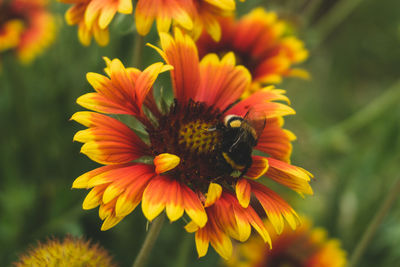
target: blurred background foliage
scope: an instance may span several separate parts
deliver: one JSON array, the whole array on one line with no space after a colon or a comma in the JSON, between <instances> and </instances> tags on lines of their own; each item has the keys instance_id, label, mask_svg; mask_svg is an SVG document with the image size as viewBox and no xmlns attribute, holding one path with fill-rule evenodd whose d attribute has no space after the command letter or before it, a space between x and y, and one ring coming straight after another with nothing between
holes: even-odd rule
<instances>
[{"instance_id":1,"label":"blurred background foliage","mask_svg":"<svg viewBox=\"0 0 400 267\"><path fill-rule=\"evenodd\" d=\"M392 0L342 0L297 0L251 1L237 4L238 14L244 14L256 6L263 5L269 10L274 10L291 22L310 51L310 59L303 65L312 75L312 80L287 79L277 87L285 89L297 114L287 119L286 127L296 133L298 139L294 144L293 163L311 171L316 178L312 185L316 194L303 200L293 194L289 195L297 213L310 215L317 225L327 228L331 236L341 239L342 244L350 256L369 223L399 177L400 147L400 21L400 1ZM18 255L38 240L44 240L48 237L62 237L67 233L92 239L108 249L120 266L130 266L145 238L146 222L139 208L110 231L101 232L97 209L85 211L80 207L87 192L83 190L71 190L72 181L79 175L98 166L79 152L80 144L72 142L72 137L81 127L68 120L73 113L82 109L75 102L77 97L92 90L85 77L88 71L103 73L104 62L101 57L120 58L125 65L131 65L134 40L133 16L120 15L111 25L111 43L103 49L94 43L89 47L84 47L77 41L77 28L67 26L63 18L67 6L53 1L51 8L57 17L58 33L55 44L29 66L21 66L10 53L2 57L2 69L0 73L0 265L7 266L17 259ZM149 266L216 266L220 260L212 248L205 258L197 259L193 235L185 233L182 220L173 224L165 224L150 258ZM397 266L400 261L400 202L396 201L380 226L359 262L359 266ZM144 66L160 58L152 49L147 47L143 49ZM156 32L145 37L146 42L157 43Z\"/></svg>"}]
</instances>

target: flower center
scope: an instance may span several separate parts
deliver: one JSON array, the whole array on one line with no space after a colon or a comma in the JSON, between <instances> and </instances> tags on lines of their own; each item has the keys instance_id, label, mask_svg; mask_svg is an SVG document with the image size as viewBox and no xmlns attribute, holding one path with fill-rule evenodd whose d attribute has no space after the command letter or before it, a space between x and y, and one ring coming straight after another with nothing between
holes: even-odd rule
<instances>
[{"instance_id":1,"label":"flower center","mask_svg":"<svg viewBox=\"0 0 400 267\"><path fill-rule=\"evenodd\" d=\"M310 244L308 239L304 234L296 234L288 236L286 242L279 245L281 246L280 250L270 253L268 257L264 258L264 263L259 266L279 266L298 267L305 266L308 260L316 253L318 249L314 244Z\"/></svg>"},{"instance_id":2,"label":"flower center","mask_svg":"<svg viewBox=\"0 0 400 267\"><path fill-rule=\"evenodd\" d=\"M178 136L178 144L184 146L189 151L193 153L197 153L202 154L215 150L221 137L219 132L218 132L212 128L215 127L215 124L198 119L181 125Z\"/></svg>"},{"instance_id":3,"label":"flower center","mask_svg":"<svg viewBox=\"0 0 400 267\"><path fill-rule=\"evenodd\" d=\"M0 24L1 26L6 22L13 19L17 19L27 23L27 19L25 18L21 12L25 11L23 10L18 12L18 10L14 7L13 9L12 6L9 4L4 3L6 4L1 4L0 13Z\"/></svg>"},{"instance_id":4,"label":"flower center","mask_svg":"<svg viewBox=\"0 0 400 267\"><path fill-rule=\"evenodd\" d=\"M222 122L223 113L218 109L201 102L188 101L190 102L184 105L177 102L172 105L169 112L158 119L158 126L153 129L148 129L152 150L154 156L164 153L169 153L179 156L181 160L179 165L174 169L170 171L171 176L186 184L191 186L198 190L206 191L210 182L215 180L219 182L233 180L230 174L233 170L223 157L221 148L222 138L222 133L218 129Z\"/></svg>"},{"instance_id":5,"label":"flower center","mask_svg":"<svg viewBox=\"0 0 400 267\"><path fill-rule=\"evenodd\" d=\"M235 57L236 65L242 65L246 67L250 72L250 73L254 73L255 70L259 63L260 59L256 58L255 58L248 52L243 52L239 51L233 47L226 47L228 48L220 49L221 50L216 49L216 51L210 51L208 52L213 52L218 54L221 59L224 56L229 52L234 52Z\"/></svg>"}]
</instances>

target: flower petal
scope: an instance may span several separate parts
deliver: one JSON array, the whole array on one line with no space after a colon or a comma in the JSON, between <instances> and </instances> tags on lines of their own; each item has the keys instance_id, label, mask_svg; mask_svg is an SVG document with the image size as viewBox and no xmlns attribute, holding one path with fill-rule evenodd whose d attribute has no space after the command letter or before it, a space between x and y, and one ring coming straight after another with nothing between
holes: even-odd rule
<instances>
[{"instance_id":1,"label":"flower petal","mask_svg":"<svg viewBox=\"0 0 400 267\"><path fill-rule=\"evenodd\" d=\"M219 228L215 221L212 218L204 227L199 229L196 233L195 237L196 241L196 246L199 257L204 256L207 252L209 244L210 243L219 255L225 259L227 259L231 256L232 252L232 244L230 238L224 233L222 229Z\"/></svg>"},{"instance_id":2,"label":"flower petal","mask_svg":"<svg viewBox=\"0 0 400 267\"><path fill-rule=\"evenodd\" d=\"M137 79L135 82L135 92L137 105L140 109L142 105L142 104L153 85L159 74L163 72L168 71L173 69L173 67L169 65L164 65L163 63L159 62L151 65L138 75Z\"/></svg>"},{"instance_id":3,"label":"flower petal","mask_svg":"<svg viewBox=\"0 0 400 267\"><path fill-rule=\"evenodd\" d=\"M183 198L181 190L181 184L176 181L177 180L171 180L169 184L169 187L165 189L166 199L166 213L171 222L175 221L182 217L183 213L184 213Z\"/></svg>"},{"instance_id":4,"label":"flower petal","mask_svg":"<svg viewBox=\"0 0 400 267\"><path fill-rule=\"evenodd\" d=\"M115 208L115 212L116 216L125 216L132 212L135 209L142 199L143 193L150 179L154 177L154 170L148 169L147 172L145 168L145 172L136 174L136 176L131 178L130 184L126 186L125 190L118 198L116 202ZM138 165L141 166L143 165Z\"/></svg>"},{"instance_id":5,"label":"flower petal","mask_svg":"<svg viewBox=\"0 0 400 267\"><path fill-rule=\"evenodd\" d=\"M101 231L105 231L108 230L113 227L121 221L124 217L120 217L114 216L110 215L112 216L108 216L104 221L101 227Z\"/></svg>"},{"instance_id":6,"label":"flower petal","mask_svg":"<svg viewBox=\"0 0 400 267\"><path fill-rule=\"evenodd\" d=\"M202 227L206 224L207 220L207 215L200 200L196 194L188 187L184 185L181 185L181 188L182 192L185 211L190 218L200 227Z\"/></svg>"},{"instance_id":7,"label":"flower petal","mask_svg":"<svg viewBox=\"0 0 400 267\"><path fill-rule=\"evenodd\" d=\"M212 246L215 250L221 257L225 259L229 259L232 254L232 243L229 237L224 233L220 230L220 231L216 230L216 231L209 230L210 234L210 242ZM217 229L217 226L214 226L214 229Z\"/></svg>"},{"instance_id":8,"label":"flower petal","mask_svg":"<svg viewBox=\"0 0 400 267\"><path fill-rule=\"evenodd\" d=\"M127 114L137 116L142 115L142 106L143 102L159 74L172 68L171 66L166 66L162 63L158 62L151 65L142 72L133 68L125 68L120 60L116 59L110 60L106 57L105 60L107 65L106 72L111 78L95 73L88 73L86 77L97 93L91 93L81 96L77 101L79 104L89 109L104 113L119 114Z\"/></svg>"},{"instance_id":9,"label":"flower petal","mask_svg":"<svg viewBox=\"0 0 400 267\"><path fill-rule=\"evenodd\" d=\"M103 202L101 202L104 191L107 187L107 183L106 185L99 186L92 189L88 194L83 202L82 207L85 210L92 209L100 205Z\"/></svg>"},{"instance_id":10,"label":"flower petal","mask_svg":"<svg viewBox=\"0 0 400 267\"><path fill-rule=\"evenodd\" d=\"M91 42L92 37L92 33L91 29L87 28L85 24L82 22L79 23L78 32L78 37L80 42L85 46L89 46Z\"/></svg>"},{"instance_id":11,"label":"flower petal","mask_svg":"<svg viewBox=\"0 0 400 267\"><path fill-rule=\"evenodd\" d=\"M72 188L90 188L89 183L91 179L101 174L114 169L121 168L125 166L127 166L127 164L117 165L111 165L103 166L83 174L77 178L75 180L73 183Z\"/></svg>"},{"instance_id":12,"label":"flower petal","mask_svg":"<svg viewBox=\"0 0 400 267\"><path fill-rule=\"evenodd\" d=\"M141 35L145 35L149 32L155 17L156 17L156 11L158 7L157 4L150 0L139 0L137 4L136 5L135 14L135 18L136 28L139 34Z\"/></svg>"},{"instance_id":13,"label":"flower petal","mask_svg":"<svg viewBox=\"0 0 400 267\"><path fill-rule=\"evenodd\" d=\"M94 1L90 1L85 11L85 15L84 19L86 27L90 29L91 27L92 29L93 24L98 17L103 4L101 1L97 0L92 0Z\"/></svg>"},{"instance_id":14,"label":"flower petal","mask_svg":"<svg viewBox=\"0 0 400 267\"><path fill-rule=\"evenodd\" d=\"M191 221L184 226L186 227L184 227L187 232L191 233L196 232L199 228L199 226L195 223L192 221Z\"/></svg>"},{"instance_id":15,"label":"flower petal","mask_svg":"<svg viewBox=\"0 0 400 267\"><path fill-rule=\"evenodd\" d=\"M239 179L236 184L236 195L239 202L242 207L246 208L249 206L251 194L251 187L249 183L248 183L246 179L242 178L243 179Z\"/></svg>"},{"instance_id":16,"label":"flower petal","mask_svg":"<svg viewBox=\"0 0 400 267\"><path fill-rule=\"evenodd\" d=\"M157 176L157 177L151 180L147 186L143 193L142 205L142 209L143 213L148 220L151 221L159 215L163 211L165 207L166 197L165 190L169 187L168 183L169 181L161 176Z\"/></svg>"},{"instance_id":17,"label":"flower petal","mask_svg":"<svg viewBox=\"0 0 400 267\"><path fill-rule=\"evenodd\" d=\"M86 9L86 5L73 5L73 6L69 8L65 14L65 18L67 22L68 25L74 25L79 23L81 19L84 15L85 9Z\"/></svg>"},{"instance_id":18,"label":"flower petal","mask_svg":"<svg viewBox=\"0 0 400 267\"><path fill-rule=\"evenodd\" d=\"M105 29L110 24L116 13L118 8L118 3L110 3L102 8L101 11L99 18L98 27L99 25L100 29Z\"/></svg>"},{"instance_id":19,"label":"flower petal","mask_svg":"<svg viewBox=\"0 0 400 267\"><path fill-rule=\"evenodd\" d=\"M275 118L266 120L266 126L263 131L261 135L259 136L257 144L255 148L256 149L269 154L272 157L289 163L292 150L292 146L291 141L295 140L296 136L291 132L282 128L283 118L279 117Z\"/></svg>"},{"instance_id":20,"label":"flower petal","mask_svg":"<svg viewBox=\"0 0 400 267\"><path fill-rule=\"evenodd\" d=\"M247 69L242 66L235 66L235 58L233 53L227 53L220 61L216 54L209 54L202 59L200 65L200 75L201 77L200 84L195 100L205 102L218 108L223 110L231 104L235 102L250 85L251 80L251 76Z\"/></svg>"},{"instance_id":21,"label":"flower petal","mask_svg":"<svg viewBox=\"0 0 400 267\"><path fill-rule=\"evenodd\" d=\"M165 176L158 176L150 181L143 194L142 209L145 216L149 221L153 220L156 217L167 207L167 215L172 222L180 218L183 214L183 209L198 226L204 226L207 220L207 216L199 199L193 191L185 185L180 183L172 178Z\"/></svg>"},{"instance_id":22,"label":"flower petal","mask_svg":"<svg viewBox=\"0 0 400 267\"><path fill-rule=\"evenodd\" d=\"M270 166L266 174L267 176L277 182L290 188L300 194L300 195L305 194L309 194L309 195L313 194L313 190L309 184L309 182L313 176L312 174L302 168L298 167L276 159L271 158L267 158Z\"/></svg>"},{"instance_id":23,"label":"flower petal","mask_svg":"<svg viewBox=\"0 0 400 267\"><path fill-rule=\"evenodd\" d=\"M265 157L257 156L252 156L252 164L248 171L246 172L245 176L246 176L253 179L257 179L266 173L269 167L268 162L268 161Z\"/></svg>"},{"instance_id":24,"label":"flower petal","mask_svg":"<svg viewBox=\"0 0 400 267\"><path fill-rule=\"evenodd\" d=\"M210 183L210 186L209 184L206 200L204 206L206 207L210 206L216 202L220 197L222 192L222 188L219 184L215 183Z\"/></svg>"},{"instance_id":25,"label":"flower petal","mask_svg":"<svg viewBox=\"0 0 400 267\"><path fill-rule=\"evenodd\" d=\"M78 112L73 115L71 119L86 125L90 125L89 129L79 132L75 135L74 140L84 143L80 151L96 162L103 164L109 164L126 163L148 154L148 147L128 126L117 120L101 114L90 112Z\"/></svg>"},{"instance_id":26,"label":"flower petal","mask_svg":"<svg viewBox=\"0 0 400 267\"><path fill-rule=\"evenodd\" d=\"M231 0L206 0L204 1L215 6L221 9L226 10L235 10L235 1Z\"/></svg>"},{"instance_id":27,"label":"flower petal","mask_svg":"<svg viewBox=\"0 0 400 267\"><path fill-rule=\"evenodd\" d=\"M177 166L178 166L180 162L180 158L177 156L172 154L166 153L162 153L164 154L160 154L154 158L154 164L156 167L155 171L156 171L157 174L163 173L173 169Z\"/></svg>"},{"instance_id":28,"label":"flower petal","mask_svg":"<svg viewBox=\"0 0 400 267\"><path fill-rule=\"evenodd\" d=\"M215 17L211 15L205 16L203 15L202 19L203 19L204 26L208 34L210 34L211 38L216 41L219 41L221 38L221 29L220 25L218 21Z\"/></svg>"},{"instance_id":29,"label":"flower petal","mask_svg":"<svg viewBox=\"0 0 400 267\"><path fill-rule=\"evenodd\" d=\"M233 204L233 208L235 216L237 226L238 240L242 242L246 241L249 237L251 233L251 226L248 221L247 217L246 210L241 207L238 205Z\"/></svg>"},{"instance_id":30,"label":"flower petal","mask_svg":"<svg viewBox=\"0 0 400 267\"><path fill-rule=\"evenodd\" d=\"M119 0L118 3L118 12L125 14L131 14L133 9L132 5L132 1L130 0Z\"/></svg>"},{"instance_id":31,"label":"flower petal","mask_svg":"<svg viewBox=\"0 0 400 267\"><path fill-rule=\"evenodd\" d=\"M283 216L291 227L293 229L295 229L299 223L299 219L296 213L289 204L284 201L280 196L265 186L259 183L249 180L250 185L251 183L252 192L258 200L262 206L275 229L278 234L282 232L284 225Z\"/></svg>"},{"instance_id":32,"label":"flower petal","mask_svg":"<svg viewBox=\"0 0 400 267\"><path fill-rule=\"evenodd\" d=\"M203 229L199 229L195 234L195 239L196 247L198 254L199 257L202 257L206 255L208 250L210 240L209 237L208 229L206 228L201 228Z\"/></svg>"},{"instance_id":33,"label":"flower petal","mask_svg":"<svg viewBox=\"0 0 400 267\"><path fill-rule=\"evenodd\" d=\"M234 197L230 194L223 194L226 201L230 203L233 209L234 216L235 222L234 229L229 230L226 224L222 224L228 231L232 237L240 241L244 241L248 239L250 233L251 225L258 232L265 242L267 242L271 245L271 239L269 235L268 231L260 218L251 206L249 206L246 208L242 207ZM218 218L223 217L219 215Z\"/></svg>"},{"instance_id":34,"label":"flower petal","mask_svg":"<svg viewBox=\"0 0 400 267\"><path fill-rule=\"evenodd\" d=\"M292 114L296 114L294 110L288 106L282 103L270 102L272 100L280 100L287 101L287 97L283 95L284 91L282 90L272 90L268 89L257 92L253 94L249 97L241 101L227 111L227 114L235 114L240 116L244 116L250 109L255 113L260 115L260 119L262 118L267 119L279 117Z\"/></svg>"},{"instance_id":35,"label":"flower petal","mask_svg":"<svg viewBox=\"0 0 400 267\"><path fill-rule=\"evenodd\" d=\"M195 44L189 35L183 33L177 28L174 29L174 37L167 33L160 33L159 32L162 50L156 49L162 55L166 62L174 68L171 72L171 75L173 84L174 94L178 101L187 102L190 98L194 99L199 83L199 62L197 49Z\"/></svg>"}]
</instances>

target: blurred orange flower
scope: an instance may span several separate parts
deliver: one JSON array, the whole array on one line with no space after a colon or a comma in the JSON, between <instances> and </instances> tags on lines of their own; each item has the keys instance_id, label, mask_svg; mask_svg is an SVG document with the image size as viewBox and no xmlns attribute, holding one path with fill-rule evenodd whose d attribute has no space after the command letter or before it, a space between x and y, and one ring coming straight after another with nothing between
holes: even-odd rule
<instances>
[{"instance_id":1,"label":"blurred orange flower","mask_svg":"<svg viewBox=\"0 0 400 267\"><path fill-rule=\"evenodd\" d=\"M1 19L0 24L0 52L4 52L10 50L14 51L19 59L23 63L29 63L53 41L55 36L55 23L53 15L47 11L47 1L41 0L19 0L3 1L0 1L0 15Z\"/></svg>"},{"instance_id":2,"label":"blurred orange flower","mask_svg":"<svg viewBox=\"0 0 400 267\"><path fill-rule=\"evenodd\" d=\"M301 194L313 194L309 183L311 174L301 168L288 163L291 151L290 142L295 138L291 132L282 129L282 116L295 113L290 107L274 100L288 101L282 89L266 88L249 97L237 102L245 90L250 86L251 78L247 69L236 65L234 55L230 52L221 59L214 54L209 54L199 60L196 46L192 38L177 28L172 35L160 32L161 48L153 46L162 56L168 65L157 63L151 65L143 71L133 68L125 68L118 59L105 59L107 64L105 71L108 77L95 73L88 73L87 79L96 91L79 97L76 103L95 112L84 111L75 113L71 118L89 128L76 133L74 140L84 143L80 151L96 162L106 165L82 175L74 181L73 188L92 188L83 203L83 209L91 209L100 206L99 215L104 220L102 231L111 228L133 211L140 202L145 216L150 222L165 210L170 221L178 220L186 212L191 221L185 229L196 233L196 242L199 256L204 256L210 243L222 257L228 258L231 252L230 237L243 241L249 237L252 226L263 237L265 242L270 242L269 233L250 202L251 194L257 199L278 233L282 232L285 218L292 228L296 228L298 221L296 213L283 199L270 189L257 181L263 175ZM166 110L161 111L152 94L152 87L159 74L170 70L175 100ZM99 113L120 114L134 118L144 126L146 139L140 138L137 133L121 121ZM243 118L251 111L255 121L267 123L259 128L257 145L255 139L256 129L241 133L240 123L246 124ZM268 157L250 155L253 148L268 153ZM232 152L240 147L246 154ZM240 139L248 133L247 139ZM147 164L150 158L153 164Z\"/></svg>"},{"instance_id":3,"label":"blurred orange flower","mask_svg":"<svg viewBox=\"0 0 400 267\"><path fill-rule=\"evenodd\" d=\"M290 76L294 76L307 79L309 76L308 72L302 69L292 68L292 65L303 62L308 56L308 52L304 47L303 42L290 33L288 24L277 17L276 13L272 12L266 12L263 8L258 8L236 21L232 17L219 19L222 30L222 36L220 41L216 42L206 34L203 34L197 42L200 55L204 55L211 52L221 54L231 51L234 52L238 61L250 70L253 78L253 82L257 84L269 84L280 83L283 77ZM260 86L252 87L253 90L261 87Z\"/></svg>"},{"instance_id":4,"label":"blurred orange flower","mask_svg":"<svg viewBox=\"0 0 400 267\"><path fill-rule=\"evenodd\" d=\"M275 234L271 236L274 245L272 249L266 248L262 239L256 236L252 236L247 243L243 244L237 243L234 247L234 252L232 258L223 265L229 267L256 267L261 266L270 267L281 266L304 267L344 267L346 264L346 252L340 246L340 241L336 239L328 239L326 230L316 227L312 228L310 221L306 218L301 218L302 222L301 226L294 231L287 229L283 231L279 236Z\"/></svg>"}]
</instances>

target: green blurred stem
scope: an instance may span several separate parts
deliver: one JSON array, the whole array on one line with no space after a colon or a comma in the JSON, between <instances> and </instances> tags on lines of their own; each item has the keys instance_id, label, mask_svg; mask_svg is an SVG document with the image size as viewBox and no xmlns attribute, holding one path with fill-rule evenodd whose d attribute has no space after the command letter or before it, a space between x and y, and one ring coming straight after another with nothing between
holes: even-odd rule
<instances>
[{"instance_id":1,"label":"green blurred stem","mask_svg":"<svg viewBox=\"0 0 400 267\"><path fill-rule=\"evenodd\" d=\"M313 18L314 18L315 14L318 10L322 3L322 0L310 0L310 1L305 8L303 12L304 22L303 27L306 28L310 23Z\"/></svg>"},{"instance_id":2,"label":"green blurred stem","mask_svg":"<svg viewBox=\"0 0 400 267\"><path fill-rule=\"evenodd\" d=\"M359 129L367 125L372 121L378 118L383 116L391 107L398 104L400 100L400 80L397 80L393 85L382 94L373 101L353 115L334 126L326 131L320 135L319 140L329 140L334 137L349 133Z\"/></svg>"},{"instance_id":3,"label":"green blurred stem","mask_svg":"<svg viewBox=\"0 0 400 267\"><path fill-rule=\"evenodd\" d=\"M314 48L318 47L322 43L324 42L331 32L351 14L354 10L363 0L339 0L330 10L327 14L323 16L314 28L312 32L316 39L314 40L313 45Z\"/></svg>"},{"instance_id":4,"label":"green blurred stem","mask_svg":"<svg viewBox=\"0 0 400 267\"><path fill-rule=\"evenodd\" d=\"M27 111L27 100L26 96L28 91L26 88L24 81L20 76L21 74L19 70L16 68L20 67L17 65L19 62L6 61L4 65L5 66L4 71L4 76L7 81L10 85L9 89L11 90L12 104L15 109L15 114L18 122L21 123L21 129L31 129L26 125L29 121L29 114ZM31 132L24 131L23 136L25 136Z\"/></svg>"},{"instance_id":5,"label":"green blurred stem","mask_svg":"<svg viewBox=\"0 0 400 267\"><path fill-rule=\"evenodd\" d=\"M141 69L142 65L142 56L144 45L144 37L142 36L136 31L135 35L134 44L134 48L132 61L132 65L133 67Z\"/></svg>"},{"instance_id":6,"label":"green blurred stem","mask_svg":"<svg viewBox=\"0 0 400 267\"><path fill-rule=\"evenodd\" d=\"M179 253L174 265L172 266L179 267L184 267L189 265L187 263L188 261L189 254L192 248L192 240L191 235L187 234L189 233L184 233L183 239L179 247Z\"/></svg>"},{"instance_id":7,"label":"green blurred stem","mask_svg":"<svg viewBox=\"0 0 400 267\"><path fill-rule=\"evenodd\" d=\"M398 179L395 185L391 189L383 203L368 226L362 237L356 246L352 255L349 262L348 267L355 267L358 261L364 252L372 238L375 233L382 222L384 218L391 208L400 194L400 179Z\"/></svg>"},{"instance_id":8,"label":"green blurred stem","mask_svg":"<svg viewBox=\"0 0 400 267\"><path fill-rule=\"evenodd\" d=\"M141 267L145 266L145 264L155 243L160 232L165 219L165 216L166 215L162 214L159 216L153 221L144 241L144 242L132 266L133 267Z\"/></svg>"}]
</instances>

